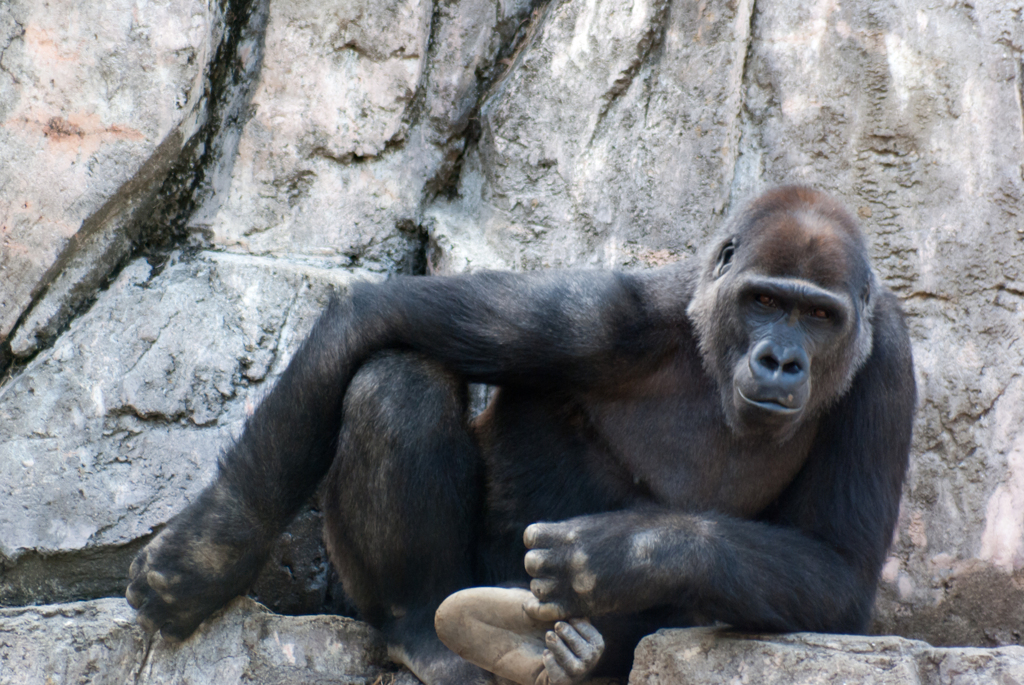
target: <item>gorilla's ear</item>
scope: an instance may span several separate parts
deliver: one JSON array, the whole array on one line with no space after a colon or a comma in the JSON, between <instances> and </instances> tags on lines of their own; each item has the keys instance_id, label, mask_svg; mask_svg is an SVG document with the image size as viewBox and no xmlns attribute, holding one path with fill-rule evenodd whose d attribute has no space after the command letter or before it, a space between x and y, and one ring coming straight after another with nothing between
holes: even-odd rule
<instances>
[{"instance_id":1,"label":"gorilla's ear","mask_svg":"<svg viewBox=\"0 0 1024 685\"><path fill-rule=\"evenodd\" d=\"M873 272L862 289L861 298L861 304L864 311L868 313L872 312L874 304L873 299L874 292L879 286L875 275Z\"/></svg>"},{"instance_id":2,"label":"gorilla's ear","mask_svg":"<svg viewBox=\"0 0 1024 685\"><path fill-rule=\"evenodd\" d=\"M727 272L731 266L732 259L734 255L736 247L736 239L732 238L722 246L717 259L713 274L715 279L719 278Z\"/></svg>"}]
</instances>

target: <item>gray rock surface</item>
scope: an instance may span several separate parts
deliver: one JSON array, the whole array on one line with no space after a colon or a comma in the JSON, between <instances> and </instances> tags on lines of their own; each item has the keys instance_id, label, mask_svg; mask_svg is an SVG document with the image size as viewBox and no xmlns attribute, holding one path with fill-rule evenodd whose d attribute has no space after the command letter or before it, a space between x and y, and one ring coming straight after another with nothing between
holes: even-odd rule
<instances>
[{"instance_id":1,"label":"gray rock surface","mask_svg":"<svg viewBox=\"0 0 1024 685\"><path fill-rule=\"evenodd\" d=\"M220 685L259 683L279 685L370 684L384 681L402 685L418 683L407 671L398 671L387 661L386 648L380 635L367 625L344 617L326 616L287 617L276 615L249 599L239 598L223 609L186 641L179 644L148 638L134 622L134 613L123 600L104 599L67 605L54 605L0 610L0 683L14 685L49 685L53 683L101 683L105 685L139 685L209 683Z\"/></svg>"},{"instance_id":2,"label":"gray rock surface","mask_svg":"<svg viewBox=\"0 0 1024 685\"><path fill-rule=\"evenodd\" d=\"M664 630L645 638L637 648L629 685L710 685L742 683L757 683L761 685L824 685L834 683L849 685L970 685L1024 683L1024 647L1015 646L996 649L959 648L936 648L923 642L893 637L865 637L803 633L780 636L745 636L718 632L707 627L682 630Z\"/></svg>"},{"instance_id":3,"label":"gray rock surface","mask_svg":"<svg viewBox=\"0 0 1024 685\"><path fill-rule=\"evenodd\" d=\"M130 683L137 677L148 642L134 621L132 613L125 602L111 599L65 605L40 606L0 610L0 683L7 685L88 682L89 677L100 683Z\"/></svg>"},{"instance_id":4,"label":"gray rock surface","mask_svg":"<svg viewBox=\"0 0 1024 685\"><path fill-rule=\"evenodd\" d=\"M205 113L204 86L208 64L223 33L221 13L211 4L194 0L178 0L141 6L125 0L117 0L103 5L11 0L0 6L0 144L4 161L0 169L0 245L0 343L7 339L22 315L29 314L13 339L14 352L27 355L36 349L38 335L52 336L71 308L81 303L132 248L134 215L145 210L189 137L196 132Z\"/></svg>"},{"instance_id":5,"label":"gray rock surface","mask_svg":"<svg viewBox=\"0 0 1024 685\"><path fill-rule=\"evenodd\" d=\"M294 253L330 259L346 267L370 250L370 260L393 266L409 253L406 236L393 228L413 217L423 180L416 178L422 152L393 156L383 169L373 159L408 135L407 111L413 102L426 62L432 4L412 0L386 3L353 1L333 5L303 0L271 2L261 75L241 137L232 172L223 191L212 196L191 222L209 232L214 245L239 251L284 256Z\"/></svg>"},{"instance_id":6,"label":"gray rock surface","mask_svg":"<svg viewBox=\"0 0 1024 685\"><path fill-rule=\"evenodd\" d=\"M802 181L838 195L861 218L882 276L904 301L914 339L920 398L911 469L893 549L883 571L875 629L946 645L1004 646L1024 640L1024 23L1024 0L972 2L677 0L477 0L314 3L303 0L109 2L96 9L65 0L0 2L0 580L0 606L120 596L129 561L144 542L210 479L220 452L290 357L329 294L357 278L489 268L644 267L688 258L731 209L769 185ZM255 592L277 610L301 612L342 606L317 536L320 515L312 502L280 544ZM107 635L116 623L72 606L51 610L90 635ZM984 672L984 651L954 662Z\"/></svg>"},{"instance_id":7,"label":"gray rock surface","mask_svg":"<svg viewBox=\"0 0 1024 685\"><path fill-rule=\"evenodd\" d=\"M420 225L423 205L429 194L445 184L464 145L463 132L481 89L501 52L515 37L520 20L529 10L527 3L474 0L436 6L419 0L352 0L328 5L312 0L276 0L270 3L261 73L231 171L190 219L190 228L207 236L213 247L231 252L301 259L323 265L364 268L385 272L422 272L425 235Z\"/></svg>"},{"instance_id":8,"label":"gray rock surface","mask_svg":"<svg viewBox=\"0 0 1024 685\"><path fill-rule=\"evenodd\" d=\"M428 212L432 237L441 249L433 259L441 271L497 266L522 269L562 266L615 267L657 265L689 255L718 223L729 200L739 135L740 88L751 20L747 3L668 3L662 0L550 3L537 20L528 43L481 107L479 143L467 152L456 201L436 203Z\"/></svg>"},{"instance_id":9,"label":"gray rock surface","mask_svg":"<svg viewBox=\"0 0 1024 685\"><path fill-rule=\"evenodd\" d=\"M0 603L9 604L122 594L128 564L140 541L195 495L212 478L220 451L259 399L262 381L279 373L332 291L341 292L353 274L209 252L183 261L170 260L157 276L145 260L133 261L55 346L38 355L13 381L0 388L0 485ZM37 557L65 559L75 551L86 550L81 563L107 554L111 571L65 583L47 573L47 563L33 563ZM306 525L306 534L317 535L317 526Z\"/></svg>"}]
</instances>

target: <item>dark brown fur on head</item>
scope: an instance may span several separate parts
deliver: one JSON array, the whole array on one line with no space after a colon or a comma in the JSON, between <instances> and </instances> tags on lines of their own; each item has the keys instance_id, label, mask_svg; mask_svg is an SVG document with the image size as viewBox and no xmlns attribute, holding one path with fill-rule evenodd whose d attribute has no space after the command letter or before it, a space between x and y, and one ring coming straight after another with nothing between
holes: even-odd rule
<instances>
[{"instance_id":1,"label":"dark brown fur on head","mask_svg":"<svg viewBox=\"0 0 1024 685\"><path fill-rule=\"evenodd\" d=\"M866 256L867 248L862 232L850 214L834 199L822 192L802 186L786 186L768 192L750 204L730 227L734 239L750 243L759 268L767 275L792 277L809 281L831 290L851 290L868 285L871 269Z\"/></svg>"},{"instance_id":2,"label":"dark brown fur on head","mask_svg":"<svg viewBox=\"0 0 1024 685\"><path fill-rule=\"evenodd\" d=\"M869 262L864 237L855 219L835 200L822 192L800 186L785 186L760 196L726 224L701 260L700 273L688 314L697 330L704 364L722 389L723 405L729 415L733 369L740 358L747 354L752 343L737 313L737 288L743 277L755 275L792 280L794 284L805 283L832 292L846 303L848 317L834 355L822 354L813 363L814 394L810 409L822 410L847 391L855 374L870 354L872 343L871 317L876 280Z\"/></svg>"}]
</instances>

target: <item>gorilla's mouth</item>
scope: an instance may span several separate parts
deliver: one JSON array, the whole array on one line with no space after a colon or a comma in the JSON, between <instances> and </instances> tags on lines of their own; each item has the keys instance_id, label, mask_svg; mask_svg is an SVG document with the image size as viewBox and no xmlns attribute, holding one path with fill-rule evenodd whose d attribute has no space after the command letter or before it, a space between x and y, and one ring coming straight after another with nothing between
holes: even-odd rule
<instances>
[{"instance_id":1,"label":"gorilla's mouth","mask_svg":"<svg viewBox=\"0 0 1024 685\"><path fill-rule=\"evenodd\" d=\"M736 388L738 394L745 403L772 413L782 415L790 415L795 414L801 411L803 407L803 403L797 403L795 407L790 405L798 400L792 395L786 398L786 402L775 399L752 399L745 394L741 388Z\"/></svg>"}]
</instances>

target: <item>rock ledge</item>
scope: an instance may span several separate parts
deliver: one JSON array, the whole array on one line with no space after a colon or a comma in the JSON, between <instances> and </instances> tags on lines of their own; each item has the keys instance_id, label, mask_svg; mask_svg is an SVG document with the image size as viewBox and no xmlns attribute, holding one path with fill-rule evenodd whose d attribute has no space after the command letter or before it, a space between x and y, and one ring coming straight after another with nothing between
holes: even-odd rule
<instances>
[{"instance_id":1,"label":"rock ledge","mask_svg":"<svg viewBox=\"0 0 1024 685\"><path fill-rule=\"evenodd\" d=\"M924 642L891 636L855 636L808 633L762 636L737 635L707 628L664 630L643 639L637 649L630 685L708 685L746 683L762 685L811 685L831 683L885 685L923 685L1024 684L1024 647L1014 646L993 649L971 648L936 648Z\"/></svg>"}]
</instances>

